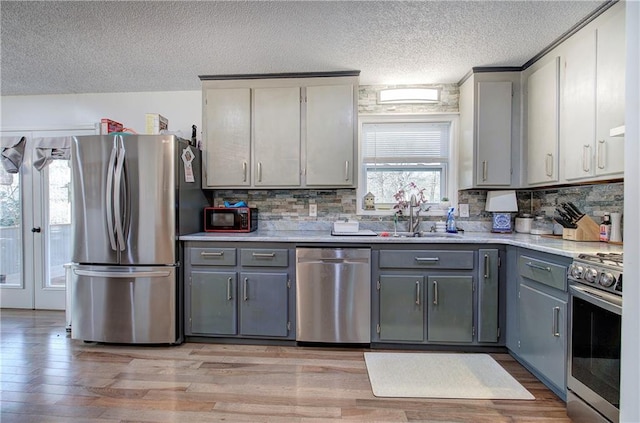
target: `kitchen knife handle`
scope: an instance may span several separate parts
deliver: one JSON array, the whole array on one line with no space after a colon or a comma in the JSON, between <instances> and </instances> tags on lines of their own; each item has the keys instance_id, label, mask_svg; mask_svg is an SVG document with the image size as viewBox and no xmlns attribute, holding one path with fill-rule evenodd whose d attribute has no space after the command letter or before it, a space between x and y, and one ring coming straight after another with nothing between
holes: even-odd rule
<instances>
[{"instance_id":1,"label":"kitchen knife handle","mask_svg":"<svg viewBox=\"0 0 640 423\"><path fill-rule=\"evenodd\" d=\"M434 298L433 303L434 305L438 305L438 282L436 281L433 282L434 294Z\"/></svg>"},{"instance_id":2,"label":"kitchen knife handle","mask_svg":"<svg viewBox=\"0 0 640 423\"><path fill-rule=\"evenodd\" d=\"M243 182L246 182L247 180L247 161L243 162Z\"/></svg>"},{"instance_id":3,"label":"kitchen knife handle","mask_svg":"<svg viewBox=\"0 0 640 423\"><path fill-rule=\"evenodd\" d=\"M552 177L553 175L553 156L550 152L546 155L545 166L545 172L548 177Z\"/></svg>"},{"instance_id":4,"label":"kitchen knife handle","mask_svg":"<svg viewBox=\"0 0 640 423\"><path fill-rule=\"evenodd\" d=\"M554 307L553 312L554 313L553 318L553 325L552 330L554 338L555 337L560 337L559 326L559 322L560 318L559 313L560 315L560 307Z\"/></svg>"},{"instance_id":5,"label":"kitchen knife handle","mask_svg":"<svg viewBox=\"0 0 640 423\"><path fill-rule=\"evenodd\" d=\"M485 254L484 257L484 278L487 279L490 277L490 268L489 270L490 262L490 258L488 254Z\"/></svg>"},{"instance_id":6,"label":"kitchen knife handle","mask_svg":"<svg viewBox=\"0 0 640 423\"><path fill-rule=\"evenodd\" d=\"M598 140L597 153L597 165L599 169L605 169L606 157L605 158L606 151L606 147L604 138L600 140Z\"/></svg>"},{"instance_id":7,"label":"kitchen knife handle","mask_svg":"<svg viewBox=\"0 0 640 423\"><path fill-rule=\"evenodd\" d=\"M229 277L227 282L227 298L228 300L232 300L232 279L233 278Z\"/></svg>"},{"instance_id":8,"label":"kitchen knife handle","mask_svg":"<svg viewBox=\"0 0 640 423\"><path fill-rule=\"evenodd\" d=\"M248 278L244 278L243 283L243 300L246 301L248 300Z\"/></svg>"},{"instance_id":9,"label":"kitchen knife handle","mask_svg":"<svg viewBox=\"0 0 640 423\"><path fill-rule=\"evenodd\" d=\"M487 180L487 161L483 161L482 164L482 180L485 181Z\"/></svg>"},{"instance_id":10,"label":"kitchen knife handle","mask_svg":"<svg viewBox=\"0 0 640 423\"><path fill-rule=\"evenodd\" d=\"M585 172L589 172L590 170L590 163L589 156L590 144L589 146L588 144L583 146L583 171Z\"/></svg>"},{"instance_id":11,"label":"kitchen knife handle","mask_svg":"<svg viewBox=\"0 0 640 423\"><path fill-rule=\"evenodd\" d=\"M416 299L415 301L416 305L420 305L420 282L418 281L416 281Z\"/></svg>"}]
</instances>

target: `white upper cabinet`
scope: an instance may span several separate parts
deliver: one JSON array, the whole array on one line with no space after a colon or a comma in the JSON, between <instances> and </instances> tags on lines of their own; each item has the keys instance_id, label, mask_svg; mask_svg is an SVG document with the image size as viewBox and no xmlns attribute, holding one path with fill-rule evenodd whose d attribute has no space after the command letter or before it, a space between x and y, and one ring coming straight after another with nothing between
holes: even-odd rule
<instances>
[{"instance_id":1,"label":"white upper cabinet","mask_svg":"<svg viewBox=\"0 0 640 423\"><path fill-rule=\"evenodd\" d=\"M531 74L527 80L527 182L531 185L552 183L558 181L559 99L559 57L554 57L544 65Z\"/></svg>"},{"instance_id":2,"label":"white upper cabinet","mask_svg":"<svg viewBox=\"0 0 640 423\"><path fill-rule=\"evenodd\" d=\"M459 154L459 189L466 189L476 187L507 187L512 185L512 113L513 83L510 79L513 73L507 72L472 74L460 87L460 120L461 132ZM519 76L514 80L519 81Z\"/></svg>"},{"instance_id":3,"label":"white upper cabinet","mask_svg":"<svg viewBox=\"0 0 640 423\"><path fill-rule=\"evenodd\" d=\"M625 29L624 8L612 9L610 13L604 15L591 26L578 33L568 42L564 62L564 69L561 124L561 139L564 176L567 181L580 180L594 180L623 176L624 158L624 137L610 137L610 129L624 125Z\"/></svg>"},{"instance_id":4,"label":"white upper cabinet","mask_svg":"<svg viewBox=\"0 0 640 423\"><path fill-rule=\"evenodd\" d=\"M251 107L251 92L249 88L231 88L229 89L208 89L204 91L204 121L206 129L204 143L206 147L203 153L203 188L209 188L233 186L250 186L250 175Z\"/></svg>"},{"instance_id":5,"label":"white upper cabinet","mask_svg":"<svg viewBox=\"0 0 640 423\"><path fill-rule=\"evenodd\" d=\"M271 78L267 75L240 79L228 79L224 77L203 77L204 151L203 188L259 188L356 187L356 172L354 160L357 155L357 72L338 72L339 76L328 74L316 74L308 78L298 76L286 78L281 75Z\"/></svg>"},{"instance_id":6,"label":"white upper cabinet","mask_svg":"<svg viewBox=\"0 0 640 423\"><path fill-rule=\"evenodd\" d=\"M283 88L254 88L254 131L253 136L254 140L253 181L253 186L300 186L300 87L285 87Z\"/></svg>"},{"instance_id":7,"label":"white upper cabinet","mask_svg":"<svg viewBox=\"0 0 640 423\"><path fill-rule=\"evenodd\" d=\"M352 186L354 182L354 176L357 172L354 168L354 159L356 155L354 139L358 139L354 132L357 127L356 122L356 110L354 106L356 86L351 85L333 85L329 86L311 86L306 88L306 165L305 170L307 186Z\"/></svg>"}]
</instances>

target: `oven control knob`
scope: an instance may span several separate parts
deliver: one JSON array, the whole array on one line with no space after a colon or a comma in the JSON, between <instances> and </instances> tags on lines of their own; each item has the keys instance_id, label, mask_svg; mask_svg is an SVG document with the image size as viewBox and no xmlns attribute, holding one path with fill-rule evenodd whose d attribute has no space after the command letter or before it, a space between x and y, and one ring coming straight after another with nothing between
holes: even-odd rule
<instances>
[{"instance_id":1,"label":"oven control knob","mask_svg":"<svg viewBox=\"0 0 640 423\"><path fill-rule=\"evenodd\" d=\"M598 271L595 269L591 268L587 268L584 273L584 278L587 282L594 283L597 281L598 275Z\"/></svg>"},{"instance_id":2,"label":"oven control knob","mask_svg":"<svg viewBox=\"0 0 640 423\"><path fill-rule=\"evenodd\" d=\"M607 272L602 274L599 280L599 284L605 287L610 287L614 284L616 280L613 274L609 272Z\"/></svg>"},{"instance_id":3,"label":"oven control knob","mask_svg":"<svg viewBox=\"0 0 640 423\"><path fill-rule=\"evenodd\" d=\"M584 270L583 266L572 264L570 271L571 275L572 276L577 279L580 279L582 275Z\"/></svg>"}]
</instances>

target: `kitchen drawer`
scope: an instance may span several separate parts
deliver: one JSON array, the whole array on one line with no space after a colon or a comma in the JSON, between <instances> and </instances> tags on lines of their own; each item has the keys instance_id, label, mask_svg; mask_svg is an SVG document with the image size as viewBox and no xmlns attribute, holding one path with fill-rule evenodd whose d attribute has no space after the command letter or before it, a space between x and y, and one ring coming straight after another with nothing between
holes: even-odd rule
<instances>
[{"instance_id":1,"label":"kitchen drawer","mask_svg":"<svg viewBox=\"0 0 640 423\"><path fill-rule=\"evenodd\" d=\"M415 250L382 250L380 253L379 268L413 268L436 269L473 269L474 261L474 253L473 251Z\"/></svg>"},{"instance_id":2,"label":"kitchen drawer","mask_svg":"<svg viewBox=\"0 0 640 423\"><path fill-rule=\"evenodd\" d=\"M251 249L241 249L241 265L244 266L271 267L288 267L288 257L289 249Z\"/></svg>"},{"instance_id":3,"label":"kitchen drawer","mask_svg":"<svg viewBox=\"0 0 640 423\"><path fill-rule=\"evenodd\" d=\"M189 248L190 252L190 259L191 265L201 265L224 266L236 266L236 248L199 248L193 247Z\"/></svg>"},{"instance_id":4,"label":"kitchen drawer","mask_svg":"<svg viewBox=\"0 0 640 423\"><path fill-rule=\"evenodd\" d=\"M567 267L542 260L533 258L524 255L520 255L518 263L518 271L520 276L552 287L563 291L567 291Z\"/></svg>"}]
</instances>

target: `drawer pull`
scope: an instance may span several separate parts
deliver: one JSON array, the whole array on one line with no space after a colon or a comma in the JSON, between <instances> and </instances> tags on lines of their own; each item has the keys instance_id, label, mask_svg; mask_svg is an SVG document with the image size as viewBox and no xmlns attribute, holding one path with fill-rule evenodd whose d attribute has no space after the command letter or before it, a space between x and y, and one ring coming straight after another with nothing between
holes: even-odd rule
<instances>
[{"instance_id":1,"label":"drawer pull","mask_svg":"<svg viewBox=\"0 0 640 423\"><path fill-rule=\"evenodd\" d=\"M199 254L203 257L220 257L224 255L224 253L223 251L217 252L206 252L204 251Z\"/></svg>"},{"instance_id":2,"label":"drawer pull","mask_svg":"<svg viewBox=\"0 0 640 423\"><path fill-rule=\"evenodd\" d=\"M276 254L274 253L252 253L252 256L255 258L271 258L275 257Z\"/></svg>"},{"instance_id":3,"label":"drawer pull","mask_svg":"<svg viewBox=\"0 0 640 423\"><path fill-rule=\"evenodd\" d=\"M553 312L554 312L553 321L553 327L552 329L554 338L555 337L560 337L559 326L559 322L560 318L559 313L560 315L560 307L554 307Z\"/></svg>"},{"instance_id":4,"label":"drawer pull","mask_svg":"<svg viewBox=\"0 0 640 423\"><path fill-rule=\"evenodd\" d=\"M420 282L418 281L416 281L416 299L415 301L416 305L420 305Z\"/></svg>"},{"instance_id":5,"label":"drawer pull","mask_svg":"<svg viewBox=\"0 0 640 423\"><path fill-rule=\"evenodd\" d=\"M431 258L415 257L415 261L420 262L434 263L439 261L439 257Z\"/></svg>"},{"instance_id":6,"label":"drawer pull","mask_svg":"<svg viewBox=\"0 0 640 423\"><path fill-rule=\"evenodd\" d=\"M433 303L434 305L438 305L438 285L437 281L435 281L433 282L434 294L434 298Z\"/></svg>"},{"instance_id":7,"label":"drawer pull","mask_svg":"<svg viewBox=\"0 0 640 423\"><path fill-rule=\"evenodd\" d=\"M232 278L230 277L228 278L227 289L227 296L228 300L232 300L232 289L231 291L232 285Z\"/></svg>"},{"instance_id":8,"label":"drawer pull","mask_svg":"<svg viewBox=\"0 0 640 423\"><path fill-rule=\"evenodd\" d=\"M551 268L538 265L535 264L530 262L527 262L526 265L530 267L535 269L542 270L549 272L551 272Z\"/></svg>"}]
</instances>

